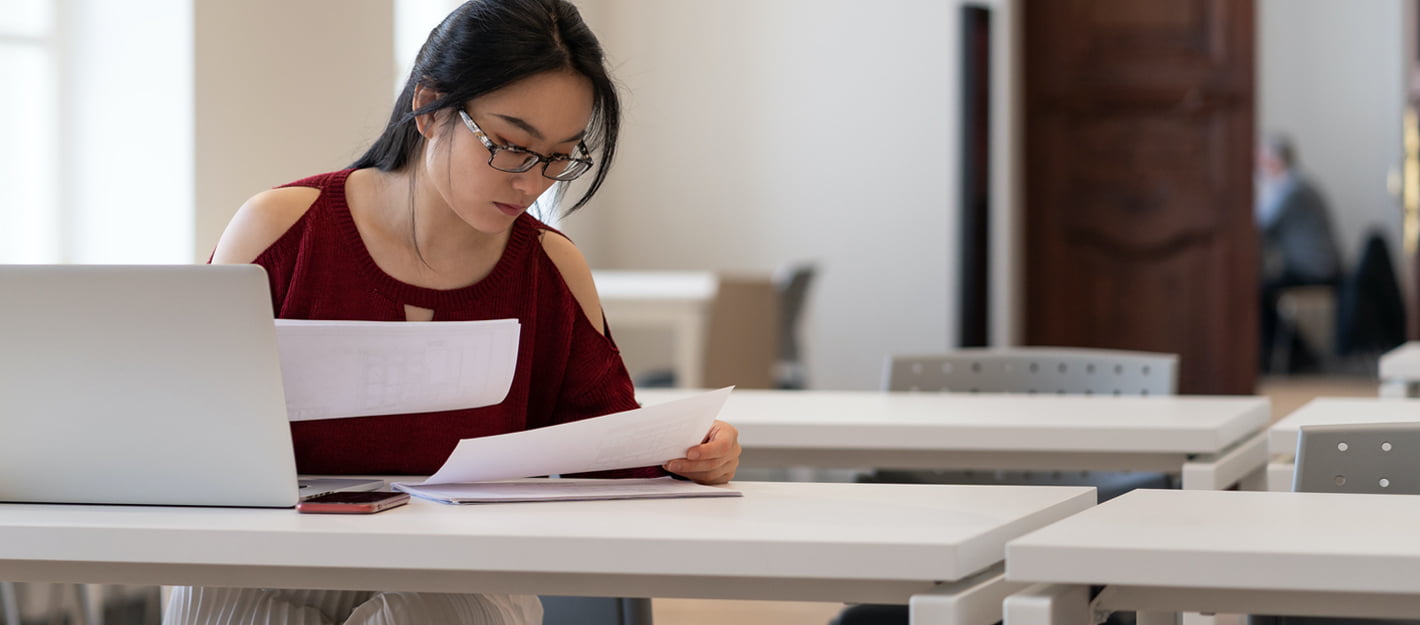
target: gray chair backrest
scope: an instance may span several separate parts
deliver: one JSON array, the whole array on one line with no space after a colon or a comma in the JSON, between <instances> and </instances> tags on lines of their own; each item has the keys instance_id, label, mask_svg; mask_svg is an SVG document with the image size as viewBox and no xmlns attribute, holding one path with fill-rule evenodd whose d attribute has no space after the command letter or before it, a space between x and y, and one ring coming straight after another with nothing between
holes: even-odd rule
<instances>
[{"instance_id":1,"label":"gray chair backrest","mask_svg":"<svg viewBox=\"0 0 1420 625\"><path fill-rule=\"evenodd\" d=\"M901 355L889 357L884 386L891 391L917 391L1137 395L1170 395L1175 393L1178 358L1176 354L1084 348L1016 347L1012 348L973 348L928 355Z\"/></svg>"},{"instance_id":2,"label":"gray chair backrest","mask_svg":"<svg viewBox=\"0 0 1420 625\"><path fill-rule=\"evenodd\" d=\"M1305 426L1301 428L1295 462L1293 490L1303 492L1364 493L1375 494L1420 494L1420 422Z\"/></svg>"},{"instance_id":3,"label":"gray chair backrest","mask_svg":"<svg viewBox=\"0 0 1420 625\"><path fill-rule=\"evenodd\" d=\"M796 362L801 358L798 338L799 326L806 303L808 290L816 271L815 265L811 263L797 263L783 267L776 275L774 281L780 297L779 323L780 327L778 360L788 362Z\"/></svg>"}]
</instances>

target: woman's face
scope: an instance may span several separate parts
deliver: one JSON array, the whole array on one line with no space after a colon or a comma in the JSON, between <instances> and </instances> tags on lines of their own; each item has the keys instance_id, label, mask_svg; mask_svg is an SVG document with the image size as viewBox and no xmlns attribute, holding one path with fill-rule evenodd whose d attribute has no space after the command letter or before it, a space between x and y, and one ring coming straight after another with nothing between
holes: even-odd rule
<instances>
[{"instance_id":1,"label":"woman's face","mask_svg":"<svg viewBox=\"0 0 1420 625\"><path fill-rule=\"evenodd\" d=\"M510 173L493 168L489 163L490 151L463 122L456 109L441 111L424 152L425 175L451 210L474 229L489 234L505 232L518 216L556 181L544 177L541 161L526 172ZM593 106L593 90L589 80L578 74L567 72L550 72L532 76L471 101L464 110L493 143L500 146L515 146L546 156L575 153L589 123Z\"/></svg>"}]
</instances>

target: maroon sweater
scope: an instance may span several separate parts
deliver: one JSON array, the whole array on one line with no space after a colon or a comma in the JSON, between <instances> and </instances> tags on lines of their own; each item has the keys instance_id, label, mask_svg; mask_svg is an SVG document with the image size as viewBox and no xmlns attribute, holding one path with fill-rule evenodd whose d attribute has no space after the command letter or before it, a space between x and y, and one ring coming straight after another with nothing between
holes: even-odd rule
<instances>
[{"instance_id":1,"label":"maroon sweater","mask_svg":"<svg viewBox=\"0 0 1420 625\"><path fill-rule=\"evenodd\" d=\"M310 177L287 185L321 189L320 195L304 216L254 261L268 272L276 317L298 319L404 321L406 304L434 310L434 321L519 318L521 335L516 371L507 398L500 404L482 408L426 413L293 422L292 428L298 471L313 474L431 474L440 467L460 439L507 433L583 419L637 407L632 383L612 339L593 328L551 259L545 253L539 238L552 229L526 213L513 224L505 251L489 275L473 285L453 290L436 290L403 283L379 269L356 229L344 193L349 170ZM615 473L619 476L665 475L658 467Z\"/></svg>"}]
</instances>

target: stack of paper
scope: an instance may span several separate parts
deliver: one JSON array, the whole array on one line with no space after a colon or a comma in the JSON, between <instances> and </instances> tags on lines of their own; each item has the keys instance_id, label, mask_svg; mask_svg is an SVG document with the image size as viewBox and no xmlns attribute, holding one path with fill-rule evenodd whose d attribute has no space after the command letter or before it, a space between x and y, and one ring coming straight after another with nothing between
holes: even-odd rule
<instances>
[{"instance_id":1,"label":"stack of paper","mask_svg":"<svg viewBox=\"0 0 1420 625\"><path fill-rule=\"evenodd\" d=\"M666 478L651 480L502 481L529 477L652 466L683 457L688 449L702 442L733 387L729 387L673 401L590 419L514 433L462 440L440 470L423 483L395 483L394 487L416 496L448 502L487 501L499 492L511 500L594 499L643 497L739 495L737 491ZM530 498L527 489L535 487L544 491L537 498ZM508 486L488 484L494 481Z\"/></svg>"},{"instance_id":2,"label":"stack of paper","mask_svg":"<svg viewBox=\"0 0 1420 625\"><path fill-rule=\"evenodd\" d=\"M658 498L703 497L731 497L742 496L739 491L724 487L702 485L669 477L638 479L555 479L539 478L481 483L416 485L396 483L395 488L418 497L451 504L557 501Z\"/></svg>"},{"instance_id":3,"label":"stack of paper","mask_svg":"<svg viewBox=\"0 0 1420 625\"><path fill-rule=\"evenodd\" d=\"M293 421L425 412L480 407L501 403L507 395L516 367L521 325L516 319L461 322L390 322L293 320L277 319L276 327L289 418ZM550 427L462 441L437 473L419 484L398 483L393 486L417 496L453 503L468 502L703 496L736 496L738 491L667 478L648 480L530 480L522 478L654 466L683 457L688 449L702 442L732 389L726 388L657 405Z\"/></svg>"}]
</instances>

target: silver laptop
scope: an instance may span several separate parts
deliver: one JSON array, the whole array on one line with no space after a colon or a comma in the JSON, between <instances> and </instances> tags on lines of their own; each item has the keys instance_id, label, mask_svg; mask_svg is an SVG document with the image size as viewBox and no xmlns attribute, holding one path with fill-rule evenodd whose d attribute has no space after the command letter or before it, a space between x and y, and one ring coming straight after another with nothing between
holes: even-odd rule
<instances>
[{"instance_id":1,"label":"silver laptop","mask_svg":"<svg viewBox=\"0 0 1420 625\"><path fill-rule=\"evenodd\" d=\"M291 507L303 496L297 479L266 275L259 266L166 266L0 265L0 420L0 502ZM354 483L308 481L306 496L347 488L375 488L383 483L364 480Z\"/></svg>"}]
</instances>

